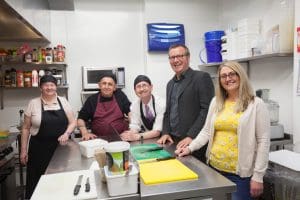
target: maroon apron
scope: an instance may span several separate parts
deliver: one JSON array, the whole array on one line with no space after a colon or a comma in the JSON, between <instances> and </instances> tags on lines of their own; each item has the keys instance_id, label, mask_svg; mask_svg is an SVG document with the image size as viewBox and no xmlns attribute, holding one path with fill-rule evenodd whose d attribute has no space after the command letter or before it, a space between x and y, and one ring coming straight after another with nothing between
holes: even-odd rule
<instances>
[{"instance_id":1,"label":"maroon apron","mask_svg":"<svg viewBox=\"0 0 300 200\"><path fill-rule=\"evenodd\" d=\"M96 110L92 121L92 133L93 133L98 136L106 136L112 134L114 134L113 129L117 130L120 134L121 133L126 130L128 130L128 124L129 123L124 120L124 116L113 94L113 97L111 101L102 102L98 101L100 100L100 95L99 93L98 97Z\"/></svg>"}]
</instances>

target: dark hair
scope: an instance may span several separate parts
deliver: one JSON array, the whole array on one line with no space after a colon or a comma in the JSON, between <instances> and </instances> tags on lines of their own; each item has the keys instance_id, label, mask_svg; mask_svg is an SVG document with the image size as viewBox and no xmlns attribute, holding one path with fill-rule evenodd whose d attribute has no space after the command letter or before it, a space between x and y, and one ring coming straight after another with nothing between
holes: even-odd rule
<instances>
[{"instance_id":1,"label":"dark hair","mask_svg":"<svg viewBox=\"0 0 300 200\"><path fill-rule=\"evenodd\" d=\"M185 54L186 56L190 56L190 52L188 48L185 44L174 44L170 46L168 52L170 52L170 50L178 47L181 47L185 49Z\"/></svg>"},{"instance_id":2,"label":"dark hair","mask_svg":"<svg viewBox=\"0 0 300 200\"><path fill-rule=\"evenodd\" d=\"M45 75L41 77L40 82L40 87L45 83L50 82L54 83L57 87L57 79L51 75Z\"/></svg>"},{"instance_id":3,"label":"dark hair","mask_svg":"<svg viewBox=\"0 0 300 200\"><path fill-rule=\"evenodd\" d=\"M134 83L134 88L135 88L137 84L143 81L144 81L150 84L151 86L151 81L147 76L143 75L139 75L135 78Z\"/></svg>"},{"instance_id":4,"label":"dark hair","mask_svg":"<svg viewBox=\"0 0 300 200\"><path fill-rule=\"evenodd\" d=\"M99 83L103 78L108 77L112 78L115 83L117 83L116 77L115 74L114 74L111 72L104 72L104 73L100 75L99 79Z\"/></svg>"}]
</instances>

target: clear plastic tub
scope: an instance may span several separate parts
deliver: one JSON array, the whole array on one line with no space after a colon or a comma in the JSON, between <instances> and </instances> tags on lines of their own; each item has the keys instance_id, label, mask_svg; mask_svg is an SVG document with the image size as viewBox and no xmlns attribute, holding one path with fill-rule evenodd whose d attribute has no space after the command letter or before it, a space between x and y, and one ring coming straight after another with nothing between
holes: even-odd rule
<instances>
[{"instance_id":1,"label":"clear plastic tub","mask_svg":"<svg viewBox=\"0 0 300 200\"><path fill-rule=\"evenodd\" d=\"M129 194L133 194L137 193L138 189L138 170L135 165L132 165L132 167L128 175L126 175L125 171L123 174L115 175L113 174L109 171L107 166L104 166L104 170L107 183L108 191L109 195L112 196L116 196Z\"/></svg>"}]
</instances>

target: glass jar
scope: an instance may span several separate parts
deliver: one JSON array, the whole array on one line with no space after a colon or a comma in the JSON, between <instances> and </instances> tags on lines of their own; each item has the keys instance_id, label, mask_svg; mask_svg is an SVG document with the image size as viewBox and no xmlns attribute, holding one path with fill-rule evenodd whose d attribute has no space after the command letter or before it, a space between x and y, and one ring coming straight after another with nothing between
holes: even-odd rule
<instances>
[{"instance_id":1,"label":"glass jar","mask_svg":"<svg viewBox=\"0 0 300 200\"><path fill-rule=\"evenodd\" d=\"M4 81L4 86L7 87L11 87L11 75L10 70L5 70Z\"/></svg>"},{"instance_id":2,"label":"glass jar","mask_svg":"<svg viewBox=\"0 0 300 200\"><path fill-rule=\"evenodd\" d=\"M24 80L23 71L21 70L17 70L17 87L24 87Z\"/></svg>"},{"instance_id":3,"label":"glass jar","mask_svg":"<svg viewBox=\"0 0 300 200\"><path fill-rule=\"evenodd\" d=\"M25 71L24 74L24 87L32 87L32 72L30 71Z\"/></svg>"},{"instance_id":4,"label":"glass jar","mask_svg":"<svg viewBox=\"0 0 300 200\"><path fill-rule=\"evenodd\" d=\"M38 62L39 61L39 57L37 49L33 49L32 56L32 62Z\"/></svg>"},{"instance_id":5,"label":"glass jar","mask_svg":"<svg viewBox=\"0 0 300 200\"><path fill-rule=\"evenodd\" d=\"M57 48L57 62L64 62L64 50L62 45L58 45Z\"/></svg>"},{"instance_id":6,"label":"glass jar","mask_svg":"<svg viewBox=\"0 0 300 200\"><path fill-rule=\"evenodd\" d=\"M46 48L46 51L45 60L47 64L51 64L53 60L52 48Z\"/></svg>"}]
</instances>

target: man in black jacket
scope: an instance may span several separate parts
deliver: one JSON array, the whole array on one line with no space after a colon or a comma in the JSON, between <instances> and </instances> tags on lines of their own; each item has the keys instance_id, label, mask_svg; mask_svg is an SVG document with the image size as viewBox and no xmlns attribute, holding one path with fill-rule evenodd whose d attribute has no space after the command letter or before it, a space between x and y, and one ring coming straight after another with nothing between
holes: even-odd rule
<instances>
[{"instance_id":1,"label":"man in black jacket","mask_svg":"<svg viewBox=\"0 0 300 200\"><path fill-rule=\"evenodd\" d=\"M188 146L191 142L193 138L195 138L202 128L205 122L210 102L214 94L214 87L210 76L208 73L194 70L189 67L190 55L189 49L185 45L177 44L179 45L174 45L169 48L169 61L172 68L176 75L167 83L167 92L166 111L164 116L162 136L158 141L158 143L164 144L168 142L177 142L177 148ZM205 160L205 153L207 146L205 146L199 150L201 152L195 152L193 155L204 162Z\"/></svg>"}]
</instances>

